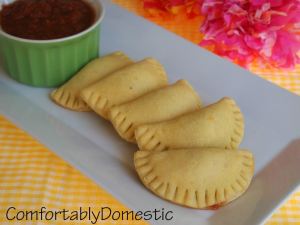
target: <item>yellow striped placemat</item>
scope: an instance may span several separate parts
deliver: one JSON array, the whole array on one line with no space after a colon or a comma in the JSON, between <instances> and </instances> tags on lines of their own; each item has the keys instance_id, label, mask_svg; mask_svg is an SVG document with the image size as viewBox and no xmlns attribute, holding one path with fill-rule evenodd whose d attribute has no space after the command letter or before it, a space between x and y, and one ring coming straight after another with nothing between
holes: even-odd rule
<instances>
[{"instance_id":1,"label":"yellow striped placemat","mask_svg":"<svg viewBox=\"0 0 300 225\"><path fill-rule=\"evenodd\" d=\"M4 117L0 115L0 225L11 224L40 224L57 224L61 225L68 224L91 224L95 221L101 224L140 225L148 224L140 220L132 220L132 216L129 216L129 220L125 219L118 218L118 212L125 212L130 210L104 190L45 147L25 132L17 127L11 122ZM25 217L25 211L44 211L43 216L36 218L36 213L31 217ZM88 214L89 207L95 213L103 208L103 220L101 220L101 214L97 221L92 213ZM54 213L65 210L69 210L69 212L65 212L65 218L62 212L55 217ZM80 209L82 213L82 220L74 214L78 212L79 215ZM72 211L74 211L72 219L71 218ZM113 218L112 212L116 212ZM84 210L87 213L85 218ZM110 213L111 211L111 216L107 218Z\"/></svg>"}]
</instances>

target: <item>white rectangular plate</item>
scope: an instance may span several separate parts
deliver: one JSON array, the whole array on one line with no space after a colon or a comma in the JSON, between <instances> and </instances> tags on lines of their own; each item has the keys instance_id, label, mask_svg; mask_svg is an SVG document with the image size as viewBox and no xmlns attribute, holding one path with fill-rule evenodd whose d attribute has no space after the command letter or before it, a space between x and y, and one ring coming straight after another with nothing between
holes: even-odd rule
<instances>
[{"instance_id":1,"label":"white rectangular plate","mask_svg":"<svg viewBox=\"0 0 300 225\"><path fill-rule=\"evenodd\" d=\"M19 126L27 131L60 156L87 175L126 205L135 210L156 209L174 210L174 219L168 223L180 225L187 224L205 224L252 225L262 223L299 184L300 178L300 118L300 97L299 97L255 76L243 69L221 58L216 56L173 34L106 1L106 15L102 25L101 44L101 53L105 54L120 49L136 60L148 56L152 56L158 59L165 67L172 82L182 78L186 79L191 82L206 104L211 103L224 96L231 96L236 100L244 114L246 124L245 137L241 147L250 149L254 153L256 161L255 177L247 193L231 204L216 211L195 210L175 205L160 199L145 189L138 179L133 167L132 156L137 147L121 140L114 131L110 124L92 113L77 113L59 107L50 101L48 97L50 89L34 88L19 84L8 77L3 70L0 70L0 112L9 118ZM163 224L167 223L162 221L149 221L153 224Z\"/></svg>"}]
</instances>

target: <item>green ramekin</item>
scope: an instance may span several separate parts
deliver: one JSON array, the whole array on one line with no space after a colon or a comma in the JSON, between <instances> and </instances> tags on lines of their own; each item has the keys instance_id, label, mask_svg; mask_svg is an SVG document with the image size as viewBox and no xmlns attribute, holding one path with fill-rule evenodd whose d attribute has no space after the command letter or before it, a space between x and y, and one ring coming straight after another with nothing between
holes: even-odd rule
<instances>
[{"instance_id":1,"label":"green ramekin","mask_svg":"<svg viewBox=\"0 0 300 225\"><path fill-rule=\"evenodd\" d=\"M0 54L2 58L4 68L11 77L17 81L29 85L39 87L55 87L61 85L73 76L81 68L90 61L99 55L100 24L104 15L104 10L103 6L99 0L87 0L94 8L96 12L96 19L93 25L84 31L75 35L64 38L49 40L32 40L15 37L6 33L0 29ZM0 9L3 2L3 0L0 0Z\"/></svg>"}]
</instances>

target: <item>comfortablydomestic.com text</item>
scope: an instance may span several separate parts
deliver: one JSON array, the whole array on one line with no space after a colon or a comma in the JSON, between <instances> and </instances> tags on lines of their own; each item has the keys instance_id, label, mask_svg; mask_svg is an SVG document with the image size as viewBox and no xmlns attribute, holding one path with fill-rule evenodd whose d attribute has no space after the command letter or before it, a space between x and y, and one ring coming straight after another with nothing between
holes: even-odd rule
<instances>
[{"instance_id":1,"label":"comfortablydomestic.com text","mask_svg":"<svg viewBox=\"0 0 300 225\"><path fill-rule=\"evenodd\" d=\"M126 220L130 221L137 220L152 220L159 221L157 220L166 221L172 220L174 216L172 211L168 211L163 208L143 211L137 211L123 210L125 211L114 210L109 207L101 207L95 211L95 208L88 207L88 208L79 207L78 210L70 210L66 209L54 210L47 209L47 207L42 207L38 209L34 210L21 210L11 205L6 211L6 219L9 221L49 221L53 220L76 221L88 221L92 224L96 224L98 222L108 220Z\"/></svg>"}]
</instances>

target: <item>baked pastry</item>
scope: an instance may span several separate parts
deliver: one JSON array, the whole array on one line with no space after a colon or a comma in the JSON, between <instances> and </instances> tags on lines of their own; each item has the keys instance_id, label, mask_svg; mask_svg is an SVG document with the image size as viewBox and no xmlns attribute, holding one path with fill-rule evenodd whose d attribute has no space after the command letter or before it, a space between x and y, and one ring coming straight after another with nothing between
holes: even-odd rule
<instances>
[{"instance_id":1,"label":"baked pastry","mask_svg":"<svg viewBox=\"0 0 300 225\"><path fill-rule=\"evenodd\" d=\"M142 124L167 120L171 119L182 114L196 110L200 108L201 101L199 97L188 82L184 80L180 80L169 86L164 87L145 94L131 101L112 107L109 113L109 118L116 130L122 138L130 142L136 142L134 136L134 131L136 126Z\"/></svg>"},{"instance_id":2,"label":"baked pastry","mask_svg":"<svg viewBox=\"0 0 300 225\"><path fill-rule=\"evenodd\" d=\"M145 151L137 151L134 155L134 165L140 179L145 186L155 194L162 198L178 204L194 208L216 208L232 201L243 194L247 189L253 176L254 170L254 161L252 153L244 150L233 151L216 148L200 148L198 149L188 149L166 150L161 152Z\"/></svg>"},{"instance_id":3,"label":"baked pastry","mask_svg":"<svg viewBox=\"0 0 300 225\"><path fill-rule=\"evenodd\" d=\"M93 60L81 69L77 74L64 84L60 87L52 92L50 96L53 101L59 105L72 110L79 111L90 111L90 109L86 103L81 99L80 95L80 91L84 88L104 77L114 71L132 63L132 60L122 52L119 51Z\"/></svg>"},{"instance_id":4,"label":"baked pastry","mask_svg":"<svg viewBox=\"0 0 300 225\"><path fill-rule=\"evenodd\" d=\"M168 82L166 74L161 64L156 60L152 58L147 58L143 60L130 65L119 70L102 79L96 83L86 88L81 91L81 96L83 99L91 109L104 118L108 120L108 112L110 108L114 106L125 102L130 101L146 93L159 88L166 86Z\"/></svg>"},{"instance_id":5,"label":"baked pastry","mask_svg":"<svg viewBox=\"0 0 300 225\"><path fill-rule=\"evenodd\" d=\"M244 132L244 127L243 116L240 110L233 100L227 97L225 97L216 103L190 113L188 113L170 120L162 122L137 126L135 130L135 135L138 145L141 150L153 150L160 151L166 149L185 148L208 147L215 147L229 149L236 149L239 145L242 139Z\"/></svg>"}]
</instances>

